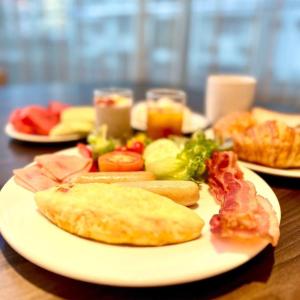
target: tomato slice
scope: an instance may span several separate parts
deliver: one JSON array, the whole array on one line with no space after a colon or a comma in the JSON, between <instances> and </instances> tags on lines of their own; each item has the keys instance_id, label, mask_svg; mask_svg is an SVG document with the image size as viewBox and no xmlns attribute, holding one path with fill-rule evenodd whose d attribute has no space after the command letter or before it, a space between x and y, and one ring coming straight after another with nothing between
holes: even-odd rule
<instances>
[{"instance_id":1,"label":"tomato slice","mask_svg":"<svg viewBox=\"0 0 300 300\"><path fill-rule=\"evenodd\" d=\"M144 162L142 157L140 154L128 151L114 151L105 154L99 157L98 162L99 167L100 171L114 172L115 171L138 171L143 170Z\"/></svg>"},{"instance_id":2,"label":"tomato slice","mask_svg":"<svg viewBox=\"0 0 300 300\"><path fill-rule=\"evenodd\" d=\"M144 144L142 142L136 141L130 146L127 146L128 151L137 152L135 153L143 154L144 150Z\"/></svg>"}]
</instances>

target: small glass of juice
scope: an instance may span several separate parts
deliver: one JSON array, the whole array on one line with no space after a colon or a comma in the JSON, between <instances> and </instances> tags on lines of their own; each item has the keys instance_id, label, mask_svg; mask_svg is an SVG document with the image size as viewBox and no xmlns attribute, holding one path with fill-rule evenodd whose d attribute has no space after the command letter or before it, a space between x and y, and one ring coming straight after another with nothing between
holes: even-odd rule
<instances>
[{"instance_id":1,"label":"small glass of juice","mask_svg":"<svg viewBox=\"0 0 300 300\"><path fill-rule=\"evenodd\" d=\"M147 133L151 139L156 139L166 137L170 135L182 135L182 129L184 109L186 102L186 94L184 91L175 89L152 89L146 92L147 106Z\"/></svg>"},{"instance_id":2,"label":"small glass of juice","mask_svg":"<svg viewBox=\"0 0 300 300\"><path fill-rule=\"evenodd\" d=\"M131 133L130 116L131 118L131 110L133 102L133 93L130 89L112 88L104 88L100 89L94 90L94 104L96 116L96 124L97 128L104 124L108 125L108 129L107 133L109 137L118 138L128 138Z\"/></svg>"}]
</instances>

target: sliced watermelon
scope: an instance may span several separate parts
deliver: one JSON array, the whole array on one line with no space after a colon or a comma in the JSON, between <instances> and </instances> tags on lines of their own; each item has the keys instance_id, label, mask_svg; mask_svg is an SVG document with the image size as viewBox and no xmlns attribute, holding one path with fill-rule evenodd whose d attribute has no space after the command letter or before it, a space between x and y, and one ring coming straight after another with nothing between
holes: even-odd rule
<instances>
[{"instance_id":1,"label":"sliced watermelon","mask_svg":"<svg viewBox=\"0 0 300 300\"><path fill-rule=\"evenodd\" d=\"M49 112L49 110L37 105L32 105L27 107L23 108L20 115L23 122L24 123L32 128L33 128L35 134L44 135L48 135L50 131L59 121L59 117L53 113Z\"/></svg>"},{"instance_id":2,"label":"sliced watermelon","mask_svg":"<svg viewBox=\"0 0 300 300\"><path fill-rule=\"evenodd\" d=\"M49 103L48 108L38 105L30 105L24 108L19 108L14 110L11 114L9 118L9 122L14 126L15 130L24 133L31 134L48 135L50 131L59 121L61 112L70 105L54 100Z\"/></svg>"},{"instance_id":3,"label":"sliced watermelon","mask_svg":"<svg viewBox=\"0 0 300 300\"><path fill-rule=\"evenodd\" d=\"M58 116L59 118L61 113L64 109L65 109L71 106L69 105L56 100L52 100L49 104L48 106L48 110L52 113Z\"/></svg>"},{"instance_id":4,"label":"sliced watermelon","mask_svg":"<svg viewBox=\"0 0 300 300\"><path fill-rule=\"evenodd\" d=\"M21 116L22 111L21 107L20 109L17 109L12 112L9 118L9 121L17 131L28 134L32 134L34 133L34 129L31 126L24 123Z\"/></svg>"}]
</instances>

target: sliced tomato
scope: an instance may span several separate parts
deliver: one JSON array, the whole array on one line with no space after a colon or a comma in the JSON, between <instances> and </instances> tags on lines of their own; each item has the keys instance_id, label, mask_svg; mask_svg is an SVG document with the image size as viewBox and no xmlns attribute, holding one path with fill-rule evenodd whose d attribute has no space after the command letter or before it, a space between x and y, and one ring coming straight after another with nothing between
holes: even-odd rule
<instances>
[{"instance_id":1,"label":"sliced tomato","mask_svg":"<svg viewBox=\"0 0 300 300\"><path fill-rule=\"evenodd\" d=\"M142 157L140 154L128 151L114 151L105 154L99 157L98 162L99 167L100 171L114 172L114 171L118 172L119 171L138 171L143 170L144 162Z\"/></svg>"},{"instance_id":2,"label":"sliced tomato","mask_svg":"<svg viewBox=\"0 0 300 300\"><path fill-rule=\"evenodd\" d=\"M130 146L127 146L128 151L137 152L135 153L143 154L144 150L144 144L142 142L136 141Z\"/></svg>"}]
</instances>

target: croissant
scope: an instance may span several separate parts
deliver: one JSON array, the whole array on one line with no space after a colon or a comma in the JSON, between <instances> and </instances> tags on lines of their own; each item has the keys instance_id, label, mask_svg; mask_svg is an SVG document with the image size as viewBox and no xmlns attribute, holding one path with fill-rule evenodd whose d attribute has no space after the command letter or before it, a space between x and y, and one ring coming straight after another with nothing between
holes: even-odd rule
<instances>
[{"instance_id":1,"label":"croissant","mask_svg":"<svg viewBox=\"0 0 300 300\"><path fill-rule=\"evenodd\" d=\"M255 120L250 112L235 112L225 116L219 120L217 122L213 127L215 139L222 143L226 140L226 139L231 138L234 133L243 132L249 128L250 128L256 124Z\"/></svg>"},{"instance_id":2,"label":"croissant","mask_svg":"<svg viewBox=\"0 0 300 300\"><path fill-rule=\"evenodd\" d=\"M246 161L258 163L267 166L279 168L285 168L300 167L300 130L288 126L284 123L279 121L268 121L249 128L243 132L234 132L232 135L233 147L239 158Z\"/></svg>"}]
</instances>

